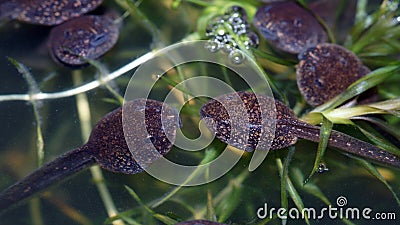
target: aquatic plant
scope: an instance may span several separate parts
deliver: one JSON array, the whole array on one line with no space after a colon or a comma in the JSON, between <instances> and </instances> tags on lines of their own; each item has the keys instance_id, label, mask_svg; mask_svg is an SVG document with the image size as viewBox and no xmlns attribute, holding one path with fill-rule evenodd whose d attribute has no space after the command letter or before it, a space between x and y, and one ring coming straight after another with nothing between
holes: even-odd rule
<instances>
[{"instance_id":1,"label":"aquatic plant","mask_svg":"<svg viewBox=\"0 0 400 225\"><path fill-rule=\"evenodd\" d=\"M1 76L4 82L0 82L0 118L3 129L1 136L1 191L38 167L67 151L87 142L93 124L105 115L122 104L124 91L134 70L154 57L158 49L185 40L211 40L210 44L221 47L235 58L238 49L253 58L270 84L275 98L291 109L303 121L321 127L319 144L303 141L279 151L270 151L267 157L257 169L251 172L247 169L254 153L244 153L236 165L224 176L213 182L199 186L191 187L170 185L154 178L148 174L122 175L100 170L94 166L89 172L83 172L63 184L54 186L44 193L1 214L0 220L6 224L100 224L174 224L180 221L203 219L230 224L266 224L287 223L276 212L264 219L257 218L257 212L267 202L269 207L300 210L310 207L321 208L335 205L339 196L347 197L348 205L359 207L368 206L377 211L393 213L400 203L398 197L399 173L396 169L381 166L327 148L332 129L338 130L352 137L365 141L393 155L399 156L399 91L398 87L400 66L398 60L400 49L399 10L397 1L349 1L339 1L333 11L329 6L332 20L326 21L327 13L315 11L309 1L297 0L295 4L309 13L325 31L329 40L351 51L371 70L334 98L315 107L308 104L297 86L296 71L299 60L296 55L278 50L262 37L262 33L253 22L257 9L266 3L259 1L193 0L147 1L116 0L103 2L103 6L112 8L121 13L120 37L114 48L99 60L83 59L92 66L72 71L52 62L47 55L35 50L30 46L40 46L50 29L16 22L4 22L1 27L1 55L11 57L0 59ZM176 87L172 94L182 103L191 95L190 90L177 84L198 74L219 79L230 84L237 91L247 90L247 86L231 71L221 66L202 63L192 63L171 68L162 76L151 74L156 83L149 98L162 100L165 93ZM174 146L166 157L172 161L192 165L203 164L214 160L227 145L216 138L203 151L184 153ZM198 123L200 109L209 99L199 97L186 102L180 112L183 134L191 138L199 137ZM374 87L378 98L368 102L359 102L357 96ZM342 25L341 18L350 14L355 23ZM364 221L343 219L344 224L358 224ZM313 220L300 219L298 221L313 224ZM227 146L233 152L240 152L232 146Z\"/></svg>"}]
</instances>

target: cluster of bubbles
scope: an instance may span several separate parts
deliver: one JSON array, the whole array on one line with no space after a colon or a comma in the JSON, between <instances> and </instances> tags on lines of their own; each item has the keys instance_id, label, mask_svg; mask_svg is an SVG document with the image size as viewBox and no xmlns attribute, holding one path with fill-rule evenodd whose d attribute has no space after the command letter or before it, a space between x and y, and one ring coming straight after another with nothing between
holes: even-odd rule
<instances>
[{"instance_id":1,"label":"cluster of bubbles","mask_svg":"<svg viewBox=\"0 0 400 225\"><path fill-rule=\"evenodd\" d=\"M256 33L255 33L250 30L250 26L247 20L247 13L242 7L238 6L233 6L228 8L223 15L219 15L213 18L209 23L206 28L206 35L209 39L207 47L210 51L215 52L221 49L227 53L233 62L237 63L241 63L244 57L238 49L240 48L238 42L240 42L245 49L250 49L250 47L257 47L259 43L259 39ZM234 34L237 37L233 37Z\"/></svg>"}]
</instances>

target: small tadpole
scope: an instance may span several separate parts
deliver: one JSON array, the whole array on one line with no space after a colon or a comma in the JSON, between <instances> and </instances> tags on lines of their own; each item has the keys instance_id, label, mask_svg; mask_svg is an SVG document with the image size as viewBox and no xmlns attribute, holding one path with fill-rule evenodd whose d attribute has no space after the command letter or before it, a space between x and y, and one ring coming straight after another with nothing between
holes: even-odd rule
<instances>
[{"instance_id":1,"label":"small tadpole","mask_svg":"<svg viewBox=\"0 0 400 225\"><path fill-rule=\"evenodd\" d=\"M370 72L369 68L367 68L355 54L341 46L334 44L320 44L302 52L298 57L300 61L296 70L296 78L298 87L305 100L312 106L318 106L328 101L344 91L354 82L361 78Z\"/></svg>"},{"instance_id":2,"label":"small tadpole","mask_svg":"<svg viewBox=\"0 0 400 225\"><path fill-rule=\"evenodd\" d=\"M324 29L313 15L294 1L282 1L280 2L272 2L258 8L253 20L253 25L270 45L278 50L291 54L297 54L308 48L328 41L328 36Z\"/></svg>"},{"instance_id":3,"label":"small tadpole","mask_svg":"<svg viewBox=\"0 0 400 225\"><path fill-rule=\"evenodd\" d=\"M66 66L73 68L79 68L88 64L88 59L97 59L109 51L117 42L119 35L119 25L114 23L114 18L112 14L105 13L104 15L86 15L71 19L64 23L53 28L50 33L48 45L50 55L54 61ZM69 49L69 51L65 51L64 49ZM70 35L65 35L67 33Z\"/></svg>"}]
</instances>

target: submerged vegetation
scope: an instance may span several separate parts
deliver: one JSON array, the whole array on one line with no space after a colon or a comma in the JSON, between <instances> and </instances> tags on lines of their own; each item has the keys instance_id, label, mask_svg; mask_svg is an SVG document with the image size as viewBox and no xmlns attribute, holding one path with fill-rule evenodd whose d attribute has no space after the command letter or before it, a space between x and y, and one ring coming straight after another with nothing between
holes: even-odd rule
<instances>
[{"instance_id":1,"label":"submerged vegetation","mask_svg":"<svg viewBox=\"0 0 400 225\"><path fill-rule=\"evenodd\" d=\"M271 86L274 97L291 109L302 122L320 126L319 143L300 140L295 144L279 150L271 150L267 157L257 169L250 172L248 167L254 153L244 152L237 164L225 175L211 183L190 187L170 185L159 180L146 173L123 175L101 170L95 166L63 183L49 188L41 195L0 214L1 224L173 224L183 221L201 219L228 224L317 224L315 219L282 219L288 212L278 213L277 208L304 210L311 207L317 210L331 206L370 208L375 212L395 213L399 217L400 172L389 166L378 165L352 155L328 147L330 134L336 130L369 143L393 155L400 157L400 88L400 15L399 2L394 0L373 1L369 0L336 1L330 0L312 1L296 0L295 8L314 20L324 40L347 49L353 53L361 74L357 79L349 79L350 86L341 87L341 80L330 78L316 84L320 89L327 85L343 89L334 97L330 96L316 105L301 95L311 87L303 86L298 89L299 64L305 57L297 57L297 52L306 53L311 61L325 56L313 54L316 49L303 46L295 53L276 46L278 41L276 33L297 36L281 27L261 24L257 10L267 4L261 1L195 0L141 1L117 0L103 2L101 6L119 11L120 35L115 46L99 60L82 58L91 66L73 70L52 62L50 57L42 50L50 29L12 21L2 23L0 29L0 56L8 56L0 60L3 82L0 82L0 122L3 128L0 135L0 169L2 190L52 159L87 142L92 126L102 117L122 104L124 92L135 69L152 57L155 51L181 41L198 40L209 40L209 48L222 46L239 65L241 56L236 54L239 49L254 59ZM198 97L184 103L192 93L178 84L196 76L214 77L224 81L237 91L248 91L248 87L242 79L223 66L194 62L177 66L160 75L150 74L157 81L148 98L162 101L169 91L183 106L180 112L183 134L193 139L199 136L200 109L210 99ZM227 145L215 138L207 147L197 152L184 152L175 145L166 156L169 160L186 165L206 164L216 158ZM332 220L327 216L322 219L322 223L364 224L369 221L340 217ZM276 208L271 217L259 218L258 211ZM236 148L228 146L229 151L237 152ZM301 27L301 19L294 24ZM27 32L36 36L27 38Z\"/></svg>"}]
</instances>

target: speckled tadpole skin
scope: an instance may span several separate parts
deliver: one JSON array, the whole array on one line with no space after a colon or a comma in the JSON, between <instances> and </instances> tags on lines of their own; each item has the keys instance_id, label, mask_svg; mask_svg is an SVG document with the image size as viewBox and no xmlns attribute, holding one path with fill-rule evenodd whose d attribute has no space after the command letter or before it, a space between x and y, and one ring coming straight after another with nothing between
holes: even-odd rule
<instances>
[{"instance_id":1,"label":"speckled tadpole skin","mask_svg":"<svg viewBox=\"0 0 400 225\"><path fill-rule=\"evenodd\" d=\"M96 59L98 58L107 52L114 46L118 39L119 33L119 27L114 21L114 15L107 13L103 15L87 15L72 19L52 29L50 35L48 45L50 54L55 61L68 66L76 67L87 64L87 59Z\"/></svg>"},{"instance_id":2,"label":"speckled tadpole skin","mask_svg":"<svg viewBox=\"0 0 400 225\"><path fill-rule=\"evenodd\" d=\"M348 86L371 71L368 68L362 64L358 57L348 50L336 44L320 44L315 47L308 49L299 55L299 62L297 70L297 82L300 92L308 103L313 106L321 105L347 89Z\"/></svg>"},{"instance_id":3,"label":"speckled tadpole skin","mask_svg":"<svg viewBox=\"0 0 400 225\"><path fill-rule=\"evenodd\" d=\"M297 54L308 48L327 41L328 37L322 26L319 23L310 13L293 1L288 1L286 2L275 2L259 7L253 19L253 23L256 28L271 45L279 50L293 54Z\"/></svg>"},{"instance_id":4,"label":"speckled tadpole skin","mask_svg":"<svg viewBox=\"0 0 400 225\"><path fill-rule=\"evenodd\" d=\"M297 119L292 110L280 102L269 97L258 95L248 92L238 92L224 95L215 98L207 103L202 107L200 112L201 118L206 118L205 123L210 130L215 133L217 138L226 143L233 146L238 146L235 139L230 138L231 135L247 135L245 134L231 134L231 125L232 121L229 117L226 110L222 105L244 105L248 110L259 111L258 107L268 104L268 109L273 102L276 107L276 118L267 118L267 120L276 119L276 126L275 135L271 147L272 150L279 149L295 144L298 137L319 143L320 128L304 122ZM337 148L349 153L356 155L381 164L400 168L400 158L373 145L337 131L332 131L328 144L329 146ZM248 120L239 122L250 127L259 124L264 124L259 121L262 118L256 114L248 113ZM270 139L270 134L266 138L262 133L249 136L248 143L257 143L257 139L252 140L255 137L265 138ZM236 96L238 94L243 101L225 101L231 96ZM254 148L259 147L252 144L247 146ZM259 104L249 104L255 101ZM255 134L261 130L254 130ZM267 131L272 129L266 128Z\"/></svg>"},{"instance_id":5,"label":"speckled tadpole skin","mask_svg":"<svg viewBox=\"0 0 400 225\"><path fill-rule=\"evenodd\" d=\"M87 143L80 147L64 154L51 161L0 193L0 212L10 206L43 190L51 185L61 181L74 174L96 163L104 169L114 172L129 174L136 174L144 170L136 163L125 140L122 123L122 106L103 117L95 126ZM145 105L145 121L141 121L147 129L148 134L154 138L151 141L157 151L164 155L169 151L173 144L175 136L175 129L179 127L177 111L159 101L142 99L137 99L126 103L124 107L129 109L138 104ZM161 112L165 113L170 120L163 121L167 128L161 127ZM130 117L135 117L139 113L132 110L129 115L124 115ZM166 132L169 132L168 137L172 137L172 140L168 140ZM158 159L147 159L153 161Z\"/></svg>"},{"instance_id":6,"label":"speckled tadpole skin","mask_svg":"<svg viewBox=\"0 0 400 225\"><path fill-rule=\"evenodd\" d=\"M77 17L86 13L93 10L102 3L103 0L0 0L0 19L8 18L11 19L17 19L17 20L33 24L46 25L56 25L61 23L72 18Z\"/></svg>"},{"instance_id":7,"label":"speckled tadpole skin","mask_svg":"<svg viewBox=\"0 0 400 225\"><path fill-rule=\"evenodd\" d=\"M174 224L177 225L226 225L228 224L224 224L217 222L205 220L193 220L191 221L185 221Z\"/></svg>"}]
</instances>

